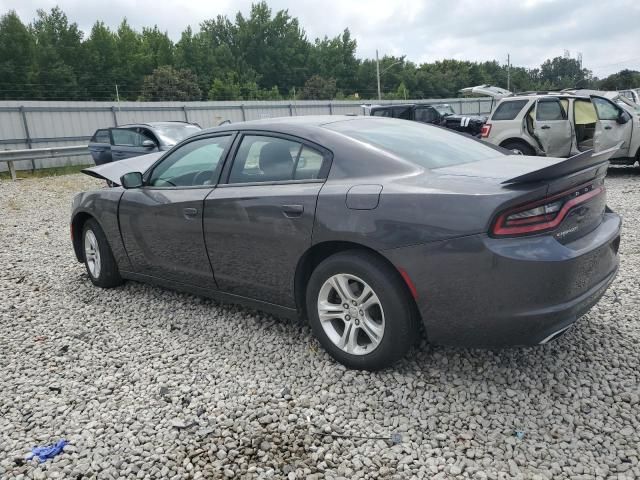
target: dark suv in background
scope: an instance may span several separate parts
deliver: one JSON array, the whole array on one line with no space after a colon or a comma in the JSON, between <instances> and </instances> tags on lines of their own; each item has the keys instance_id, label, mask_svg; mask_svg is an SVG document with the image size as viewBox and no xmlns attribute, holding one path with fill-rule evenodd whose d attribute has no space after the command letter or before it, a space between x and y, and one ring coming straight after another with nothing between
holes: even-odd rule
<instances>
[{"instance_id":1,"label":"dark suv in background","mask_svg":"<svg viewBox=\"0 0 640 480\"><path fill-rule=\"evenodd\" d=\"M456 114L450 104L442 103L444 104L404 104L384 106L374 106L370 107L370 115L403 119L417 121L423 123L434 124L475 136L480 136L482 127L488 118L485 116L473 116Z\"/></svg>"},{"instance_id":2,"label":"dark suv in background","mask_svg":"<svg viewBox=\"0 0 640 480\"><path fill-rule=\"evenodd\" d=\"M96 130L90 141L88 147L96 166L107 163L158 151L167 150L183 139L202 130L197 124L175 121L167 122L154 122L124 125L117 127Z\"/></svg>"}]
</instances>

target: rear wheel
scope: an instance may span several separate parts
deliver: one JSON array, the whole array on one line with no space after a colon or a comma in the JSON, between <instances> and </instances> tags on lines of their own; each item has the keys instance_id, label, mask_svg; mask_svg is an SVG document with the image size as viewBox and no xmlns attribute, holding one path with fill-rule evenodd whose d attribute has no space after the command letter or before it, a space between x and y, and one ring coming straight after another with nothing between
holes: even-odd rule
<instances>
[{"instance_id":1,"label":"rear wheel","mask_svg":"<svg viewBox=\"0 0 640 480\"><path fill-rule=\"evenodd\" d=\"M405 355L413 341L417 330L412 300L396 271L375 255L362 251L354 250L336 254L323 261L312 273L307 289L307 309L314 334L332 357L349 368L376 370L387 367Z\"/></svg>"},{"instance_id":2,"label":"rear wheel","mask_svg":"<svg viewBox=\"0 0 640 480\"><path fill-rule=\"evenodd\" d=\"M535 150L530 146L524 142L512 141L508 141L501 145L504 148L512 151L517 154L522 155L531 156L535 156L536 154Z\"/></svg>"},{"instance_id":3,"label":"rear wheel","mask_svg":"<svg viewBox=\"0 0 640 480\"><path fill-rule=\"evenodd\" d=\"M105 288L109 288L117 286L123 283L114 257L109 244L103 231L97 222L93 219L88 219L84 226L82 236L82 243L84 255L84 262L90 278L93 284Z\"/></svg>"}]
</instances>

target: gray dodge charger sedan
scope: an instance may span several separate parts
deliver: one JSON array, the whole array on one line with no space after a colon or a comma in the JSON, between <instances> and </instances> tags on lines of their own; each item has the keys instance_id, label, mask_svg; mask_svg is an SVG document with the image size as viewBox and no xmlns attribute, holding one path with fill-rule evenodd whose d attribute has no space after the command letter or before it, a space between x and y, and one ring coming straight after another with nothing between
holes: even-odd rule
<instances>
[{"instance_id":1,"label":"gray dodge charger sedan","mask_svg":"<svg viewBox=\"0 0 640 480\"><path fill-rule=\"evenodd\" d=\"M71 232L76 258L85 263L90 280L99 287L115 287L126 279L143 281L253 307L285 316L307 319L319 341L335 359L351 368L381 369L403 356L419 336L420 323L430 343L470 346L531 345L545 343L563 333L600 298L617 273L621 219L607 207L604 180L612 150L596 153L590 151L568 159L519 156L441 128L403 120L369 117L325 116L273 119L227 125L203 131L179 143L173 149L87 169L85 173L107 180L112 187L78 194L73 201Z\"/></svg>"}]
</instances>

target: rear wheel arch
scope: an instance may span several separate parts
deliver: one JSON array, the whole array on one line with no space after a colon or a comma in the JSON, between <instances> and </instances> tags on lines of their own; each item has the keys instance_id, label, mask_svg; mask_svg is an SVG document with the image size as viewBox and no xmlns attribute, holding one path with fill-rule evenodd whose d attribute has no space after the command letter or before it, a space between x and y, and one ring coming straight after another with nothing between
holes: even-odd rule
<instances>
[{"instance_id":1,"label":"rear wheel arch","mask_svg":"<svg viewBox=\"0 0 640 480\"><path fill-rule=\"evenodd\" d=\"M335 254L350 251L356 251L365 252L379 259L393 270L404 287L408 295L412 300L416 319L420 319L419 312L415 300L407 283L393 263L384 256L375 250L364 245L355 242L341 241L325 241L312 246L303 254L298 263L294 279L295 304L300 315L306 322L307 318L306 305L306 292L308 283L312 273L319 264L324 260Z\"/></svg>"},{"instance_id":2,"label":"rear wheel arch","mask_svg":"<svg viewBox=\"0 0 640 480\"><path fill-rule=\"evenodd\" d=\"M73 218L71 222L72 234L72 239L74 251L78 262L84 262L84 252L82 246L82 237L84 226L88 220L93 219L97 221L94 216L86 212L78 212Z\"/></svg>"}]
</instances>

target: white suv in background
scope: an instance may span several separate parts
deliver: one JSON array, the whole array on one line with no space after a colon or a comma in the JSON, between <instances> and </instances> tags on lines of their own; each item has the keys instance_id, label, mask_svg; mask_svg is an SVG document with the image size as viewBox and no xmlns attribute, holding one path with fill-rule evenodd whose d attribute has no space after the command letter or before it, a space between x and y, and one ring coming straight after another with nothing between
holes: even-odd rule
<instances>
[{"instance_id":1,"label":"white suv in background","mask_svg":"<svg viewBox=\"0 0 640 480\"><path fill-rule=\"evenodd\" d=\"M622 146L611 161L615 163L632 165L640 159L640 118L628 110L604 97L593 95L577 95L561 92L544 94L528 94L504 97L500 99L482 130L482 138L489 142L525 155L537 155L559 157L568 157L592 148L598 151L612 147L622 142Z\"/></svg>"}]
</instances>

